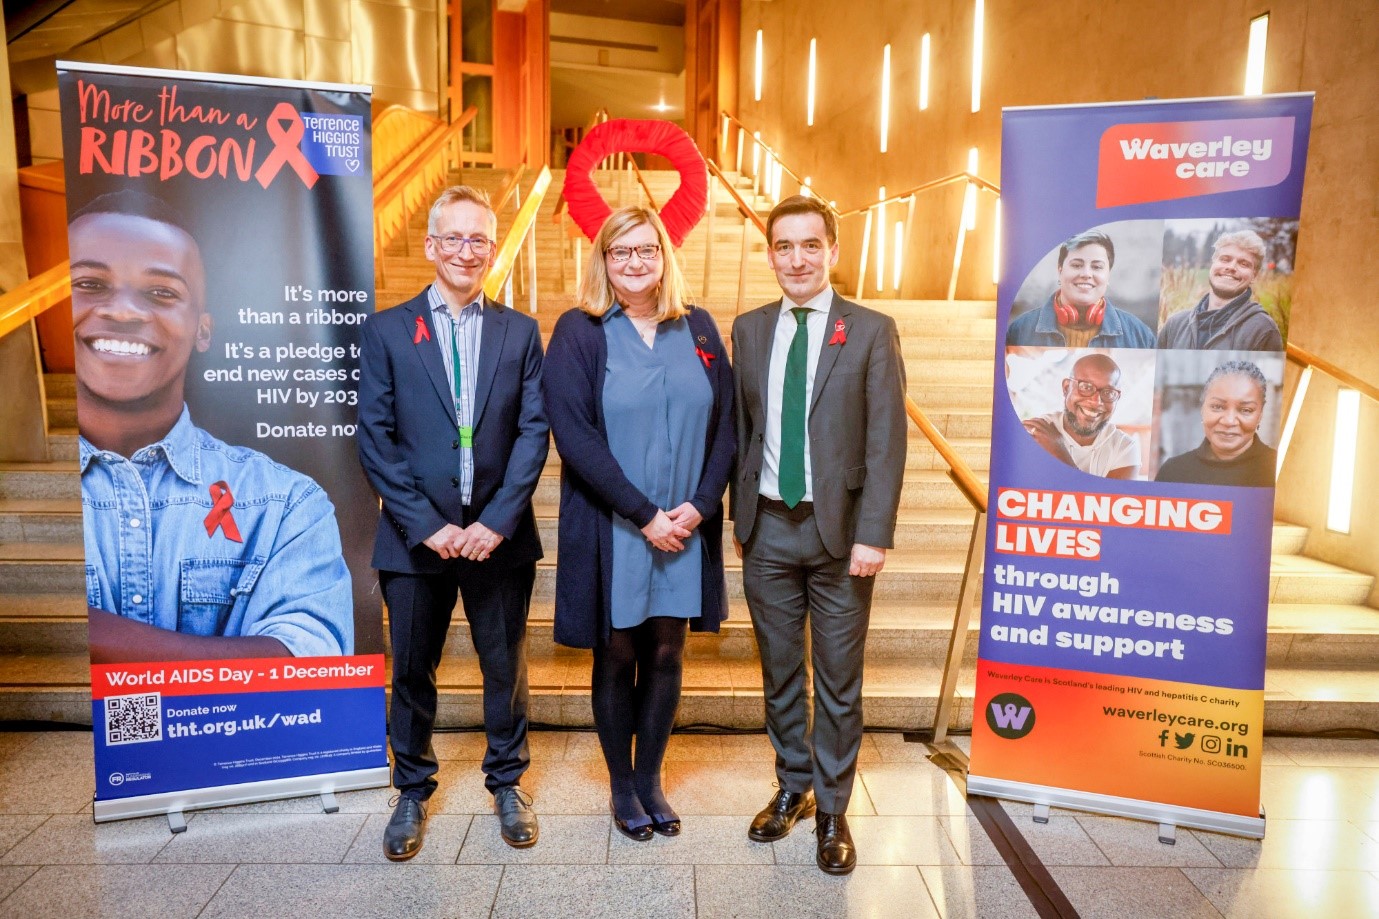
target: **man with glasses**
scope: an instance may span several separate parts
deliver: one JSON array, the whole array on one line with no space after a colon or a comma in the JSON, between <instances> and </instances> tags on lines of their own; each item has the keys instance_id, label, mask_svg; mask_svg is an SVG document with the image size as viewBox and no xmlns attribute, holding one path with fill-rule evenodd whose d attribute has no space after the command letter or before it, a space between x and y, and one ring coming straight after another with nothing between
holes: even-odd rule
<instances>
[{"instance_id":1,"label":"man with glasses","mask_svg":"<svg viewBox=\"0 0 1379 919\"><path fill-rule=\"evenodd\" d=\"M732 329L739 455L730 493L735 540L743 560L743 587L760 649L768 733L776 752L777 793L753 821L747 835L756 842L784 839L798 820L816 812L816 864L827 874L847 874L855 868L856 852L846 818L863 733L862 680L865 643L874 584L894 535L906 455L905 377L895 320L839 297L830 287L829 272L839 258L836 215L818 199L796 195L780 202L767 218L768 259L785 297L739 316ZM813 669L813 705L804 680Z\"/></svg>"},{"instance_id":2,"label":"man with glasses","mask_svg":"<svg viewBox=\"0 0 1379 919\"><path fill-rule=\"evenodd\" d=\"M1118 388L1121 372L1114 360L1104 353L1090 353L1076 361L1068 378L1062 381L1064 410L1025 420L1023 424L1035 441L1057 459L1092 475L1117 479L1132 479L1138 473L1141 461L1139 440L1109 423L1122 393Z\"/></svg>"},{"instance_id":3,"label":"man with glasses","mask_svg":"<svg viewBox=\"0 0 1379 919\"><path fill-rule=\"evenodd\" d=\"M434 283L412 300L369 317L362 329L359 423L359 458L382 503L373 559L388 608L393 659L392 698L388 722L398 800L384 835L384 853L391 860L408 860L422 847L427 801L437 788L438 762L431 743L437 705L436 673L458 592L482 672L484 725L488 744L482 765L504 841L517 848L537 842L538 822L519 780L529 765L525 631L537 560L542 556L531 501L548 452L549 438L540 389L542 353L537 322L485 297L482 286L495 254L496 217L484 191L457 185L442 192L431 208L424 251L436 270Z\"/></svg>"}]
</instances>

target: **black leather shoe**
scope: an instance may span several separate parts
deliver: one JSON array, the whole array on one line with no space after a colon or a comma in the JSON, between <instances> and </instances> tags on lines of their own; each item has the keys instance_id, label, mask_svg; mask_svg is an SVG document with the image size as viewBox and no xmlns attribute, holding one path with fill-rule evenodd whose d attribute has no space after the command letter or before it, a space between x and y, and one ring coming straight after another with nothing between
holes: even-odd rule
<instances>
[{"instance_id":1,"label":"black leather shoe","mask_svg":"<svg viewBox=\"0 0 1379 919\"><path fill-rule=\"evenodd\" d=\"M611 801L609 807L614 824L618 831L628 838L638 842L645 842L651 840L654 834L651 818L645 815L640 815L629 820L624 820L618 817ZM678 820L676 823L678 833Z\"/></svg>"},{"instance_id":2,"label":"black leather shoe","mask_svg":"<svg viewBox=\"0 0 1379 919\"><path fill-rule=\"evenodd\" d=\"M424 838L427 816L424 804L412 797L402 796L397 800L393 814L385 829L383 844L385 855L389 860L402 861L412 858L420 851Z\"/></svg>"},{"instance_id":3,"label":"black leather shoe","mask_svg":"<svg viewBox=\"0 0 1379 919\"><path fill-rule=\"evenodd\" d=\"M499 819L501 837L505 843L515 848L525 848L536 844L539 833L537 817L531 806L533 802L532 798L517 785L499 787L494 794L494 810Z\"/></svg>"},{"instance_id":4,"label":"black leather shoe","mask_svg":"<svg viewBox=\"0 0 1379 919\"><path fill-rule=\"evenodd\" d=\"M681 821L678 816L655 813L650 813L651 829L657 834L668 837L678 836L681 831Z\"/></svg>"},{"instance_id":5,"label":"black leather shoe","mask_svg":"<svg viewBox=\"0 0 1379 919\"><path fill-rule=\"evenodd\" d=\"M812 789L798 794L780 788L765 809L754 818L748 833L750 839L757 842L772 842L783 838L788 835L797 821L815 812L815 798Z\"/></svg>"},{"instance_id":6,"label":"black leather shoe","mask_svg":"<svg viewBox=\"0 0 1379 919\"><path fill-rule=\"evenodd\" d=\"M832 875L844 875L852 872L856 864L856 850L844 815L818 811L816 817L817 856L816 861L820 869Z\"/></svg>"}]
</instances>

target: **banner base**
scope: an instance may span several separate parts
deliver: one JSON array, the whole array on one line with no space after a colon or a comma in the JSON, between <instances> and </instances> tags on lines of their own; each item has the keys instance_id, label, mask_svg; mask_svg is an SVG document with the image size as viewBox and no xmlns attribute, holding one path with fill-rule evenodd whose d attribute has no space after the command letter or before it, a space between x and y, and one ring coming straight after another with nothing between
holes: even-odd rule
<instances>
[{"instance_id":1,"label":"banner base","mask_svg":"<svg viewBox=\"0 0 1379 919\"><path fill-rule=\"evenodd\" d=\"M391 780L389 767L385 765L373 768L178 791L94 802L93 810L95 823L163 814L173 815L192 810L297 797L320 795L331 801L334 793L388 786Z\"/></svg>"},{"instance_id":2,"label":"banner base","mask_svg":"<svg viewBox=\"0 0 1379 919\"><path fill-rule=\"evenodd\" d=\"M1036 823L1044 808L1052 806L1142 820L1159 825L1159 836L1163 842L1166 827L1188 827L1256 839L1265 838L1265 819L1262 811L1257 818L1146 801L978 776L969 774L967 778L967 793L1029 803L1036 805Z\"/></svg>"}]
</instances>

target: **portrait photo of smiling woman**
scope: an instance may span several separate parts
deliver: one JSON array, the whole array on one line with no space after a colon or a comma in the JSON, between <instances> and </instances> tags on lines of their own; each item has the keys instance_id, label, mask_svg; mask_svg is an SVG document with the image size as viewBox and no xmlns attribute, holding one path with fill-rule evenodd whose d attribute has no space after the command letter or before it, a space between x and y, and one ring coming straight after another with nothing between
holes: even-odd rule
<instances>
[{"instance_id":1,"label":"portrait photo of smiling woman","mask_svg":"<svg viewBox=\"0 0 1379 919\"><path fill-rule=\"evenodd\" d=\"M202 249L178 213L160 198L129 190L99 196L73 213L69 225L81 485L84 520L86 586L92 662L341 655L354 653L354 622L350 580L332 503L317 482L253 449L227 444L194 424L185 399L189 360L211 346L215 324L206 307L207 281Z\"/></svg>"},{"instance_id":2,"label":"portrait photo of smiling woman","mask_svg":"<svg viewBox=\"0 0 1379 919\"><path fill-rule=\"evenodd\" d=\"M1280 355L1267 352L1161 352L1158 371L1159 387L1151 453L1154 460L1152 478L1157 482L1265 487L1273 486L1281 417L1280 393L1284 359Z\"/></svg>"}]
</instances>

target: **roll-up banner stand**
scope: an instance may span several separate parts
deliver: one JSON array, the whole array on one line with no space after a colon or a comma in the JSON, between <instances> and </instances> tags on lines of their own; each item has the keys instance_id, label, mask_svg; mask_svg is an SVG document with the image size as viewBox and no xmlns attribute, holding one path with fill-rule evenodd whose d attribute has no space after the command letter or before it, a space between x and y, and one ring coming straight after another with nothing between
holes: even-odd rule
<instances>
[{"instance_id":1,"label":"roll-up banner stand","mask_svg":"<svg viewBox=\"0 0 1379 919\"><path fill-rule=\"evenodd\" d=\"M382 621L367 554L378 507L358 464L355 445L359 327L374 305L369 88L59 62L59 74L69 229L96 777L95 820L167 813L177 827L184 809L313 794L387 785Z\"/></svg>"},{"instance_id":2,"label":"roll-up banner stand","mask_svg":"<svg viewBox=\"0 0 1379 919\"><path fill-rule=\"evenodd\" d=\"M1003 113L1002 169L1003 229L986 564L968 789L975 793L1255 837L1265 833L1260 800L1265 659L1273 504L1286 342L1312 96L1297 95L1015 109Z\"/></svg>"}]
</instances>

